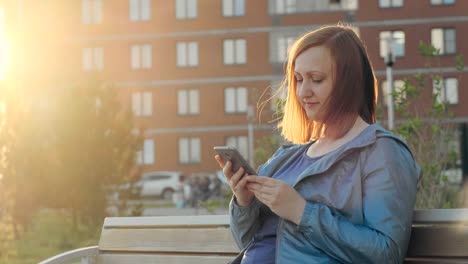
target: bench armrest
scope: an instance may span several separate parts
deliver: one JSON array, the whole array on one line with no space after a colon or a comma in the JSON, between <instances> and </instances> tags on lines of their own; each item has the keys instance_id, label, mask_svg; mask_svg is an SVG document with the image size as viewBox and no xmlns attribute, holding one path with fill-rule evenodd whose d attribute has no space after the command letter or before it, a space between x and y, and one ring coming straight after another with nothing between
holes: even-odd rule
<instances>
[{"instance_id":1,"label":"bench armrest","mask_svg":"<svg viewBox=\"0 0 468 264\"><path fill-rule=\"evenodd\" d=\"M99 250L97 246L93 246L89 247L81 248L65 252L47 259L39 263L40 264L60 264L65 263L69 261L74 260L81 258L82 259L81 263L86 264L92 264L95 262L94 260L97 255Z\"/></svg>"}]
</instances>

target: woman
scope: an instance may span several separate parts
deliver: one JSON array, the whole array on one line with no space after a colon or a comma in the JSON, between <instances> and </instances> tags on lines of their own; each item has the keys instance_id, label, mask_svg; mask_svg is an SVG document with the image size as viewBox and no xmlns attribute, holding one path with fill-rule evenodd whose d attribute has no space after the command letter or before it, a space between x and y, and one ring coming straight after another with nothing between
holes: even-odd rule
<instances>
[{"instance_id":1,"label":"woman","mask_svg":"<svg viewBox=\"0 0 468 264\"><path fill-rule=\"evenodd\" d=\"M282 146L258 171L258 175L244 175L243 168L232 173L230 161L225 164L216 156L234 194L230 207L232 234L242 251L235 263L403 263L410 236L413 208L415 203L417 183L420 170L407 146L398 138L375 123L375 112L377 93L377 86L372 67L363 44L351 28L343 25L324 27L306 34L297 40L290 49L283 88L288 90L284 116L280 124L282 135L294 145Z\"/></svg>"}]
</instances>

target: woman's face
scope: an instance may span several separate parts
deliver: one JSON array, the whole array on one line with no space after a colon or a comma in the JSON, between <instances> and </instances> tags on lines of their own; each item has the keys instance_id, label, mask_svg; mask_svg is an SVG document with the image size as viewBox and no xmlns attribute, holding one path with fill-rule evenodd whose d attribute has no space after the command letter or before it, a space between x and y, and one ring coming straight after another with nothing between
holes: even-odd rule
<instances>
[{"instance_id":1,"label":"woman's face","mask_svg":"<svg viewBox=\"0 0 468 264\"><path fill-rule=\"evenodd\" d=\"M296 57L294 69L296 84L296 95L306 113L309 120L319 121L323 119L324 111L319 111L323 106L325 102L328 98L331 92L333 84L332 71L332 59L328 48L321 46L317 46L306 49Z\"/></svg>"}]
</instances>

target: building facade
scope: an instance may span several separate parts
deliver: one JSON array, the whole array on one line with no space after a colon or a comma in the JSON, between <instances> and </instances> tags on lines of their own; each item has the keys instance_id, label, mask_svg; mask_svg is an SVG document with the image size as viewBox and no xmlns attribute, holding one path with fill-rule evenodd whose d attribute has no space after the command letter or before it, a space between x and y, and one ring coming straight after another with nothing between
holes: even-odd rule
<instances>
[{"instance_id":1,"label":"building facade","mask_svg":"<svg viewBox=\"0 0 468 264\"><path fill-rule=\"evenodd\" d=\"M46 87L77 74L82 78L97 77L113 84L119 90L123 104L134 112L135 128L144 136L143 149L136 156L143 171L178 170L188 173L213 172L219 168L213 158L215 145L235 145L249 160L259 139L278 132L275 128L274 104L270 103L258 114L257 103L267 98L279 85L283 76L283 65L289 45L301 34L327 24L335 24L340 21L351 24L364 41L381 86L381 95L387 94L385 57L391 45L395 60L392 68L395 87L401 85L401 80L406 76L425 71L424 60L418 53L419 42L432 43L443 54L437 67L443 74L443 100L448 100L460 126L460 149L466 149L466 124L468 120L468 106L461 102L468 99L468 93L461 88L468 76L466 69L459 73L455 68L455 54L468 54L468 1L458 0L232 0L50 0L43 1L26 0L0 0L0 4L15 33L16 45L24 50L21 59L15 62L23 81ZM388 126L386 110L384 106L381 123ZM423 100L430 100L431 92L422 96ZM385 105L385 96L381 96L379 104Z\"/></svg>"}]
</instances>

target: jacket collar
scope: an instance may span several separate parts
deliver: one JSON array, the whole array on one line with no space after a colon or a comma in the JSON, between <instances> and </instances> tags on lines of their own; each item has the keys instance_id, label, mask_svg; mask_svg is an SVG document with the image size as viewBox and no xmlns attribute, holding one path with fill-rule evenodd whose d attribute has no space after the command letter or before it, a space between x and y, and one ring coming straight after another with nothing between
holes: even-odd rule
<instances>
[{"instance_id":1,"label":"jacket collar","mask_svg":"<svg viewBox=\"0 0 468 264\"><path fill-rule=\"evenodd\" d=\"M318 160L305 170L297 179L296 184L305 177L324 172L337 162L350 153L358 149L374 144L378 138L385 137L391 138L397 141L409 149L403 141L399 138L385 129L380 124L372 124L366 128L356 137L349 142L327 154ZM277 170L281 166L288 163L297 158L313 143L314 141L304 144L283 145L279 150L266 165L270 165L265 167L266 171L261 174L271 177Z\"/></svg>"}]
</instances>

